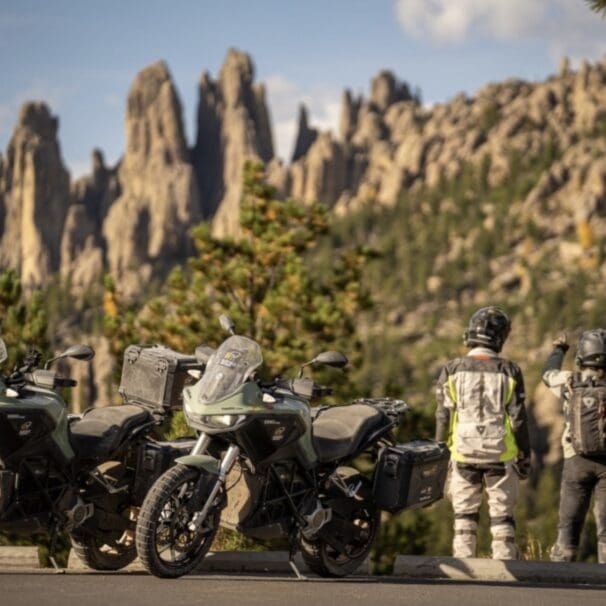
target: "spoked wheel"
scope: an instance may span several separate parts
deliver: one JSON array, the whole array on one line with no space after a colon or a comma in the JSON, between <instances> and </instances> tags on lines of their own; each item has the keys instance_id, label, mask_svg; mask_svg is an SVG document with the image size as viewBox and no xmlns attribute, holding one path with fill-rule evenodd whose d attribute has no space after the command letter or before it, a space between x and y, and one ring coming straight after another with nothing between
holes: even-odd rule
<instances>
[{"instance_id":1,"label":"spoked wheel","mask_svg":"<svg viewBox=\"0 0 606 606\"><path fill-rule=\"evenodd\" d=\"M207 553L218 530L221 511L220 502L213 505L205 520L197 525L199 514L209 495L213 482L209 482L206 490L200 490L201 471L182 465L176 465L159 478L146 497L140 511L136 531L136 545L138 554L143 564L148 571L157 577L174 578L187 574L192 571Z\"/></svg>"},{"instance_id":2,"label":"spoked wheel","mask_svg":"<svg viewBox=\"0 0 606 606\"><path fill-rule=\"evenodd\" d=\"M374 506L371 500L367 498L370 492L370 483L360 475L356 474L343 479L348 486L356 485L359 481L363 483L358 495L344 506L333 510L333 519L325 527L324 531L330 533L330 537L310 541L302 538L299 544L304 561L312 572L324 577L343 577L353 573L365 560L371 548L380 524L380 513Z\"/></svg>"},{"instance_id":3,"label":"spoked wheel","mask_svg":"<svg viewBox=\"0 0 606 606\"><path fill-rule=\"evenodd\" d=\"M124 568L137 557L133 531L126 532L114 540L109 537L100 538L94 535L75 531L70 534L72 546L79 558L90 568L101 571L112 571Z\"/></svg>"}]
</instances>

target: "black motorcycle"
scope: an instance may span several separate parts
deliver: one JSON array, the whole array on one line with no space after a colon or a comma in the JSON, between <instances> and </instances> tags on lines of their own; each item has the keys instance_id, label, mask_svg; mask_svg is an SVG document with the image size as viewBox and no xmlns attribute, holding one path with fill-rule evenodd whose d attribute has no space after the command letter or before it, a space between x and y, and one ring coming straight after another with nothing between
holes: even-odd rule
<instances>
[{"instance_id":1,"label":"black motorcycle","mask_svg":"<svg viewBox=\"0 0 606 606\"><path fill-rule=\"evenodd\" d=\"M58 534L68 532L74 550L89 567L99 570L117 570L129 564L136 556L134 537L137 512L150 485L183 450L176 445L161 444L152 439L151 433L165 418L165 411L132 403L91 409L80 416L69 415L59 389L76 386L76 380L60 376L50 366L52 362L65 358L88 361L95 353L88 345L72 346L39 369L41 354L30 352L21 366L8 376L0 376L0 531L30 535L47 532L51 538L51 562ZM6 347L0 338L0 363L6 359Z\"/></svg>"}]
</instances>

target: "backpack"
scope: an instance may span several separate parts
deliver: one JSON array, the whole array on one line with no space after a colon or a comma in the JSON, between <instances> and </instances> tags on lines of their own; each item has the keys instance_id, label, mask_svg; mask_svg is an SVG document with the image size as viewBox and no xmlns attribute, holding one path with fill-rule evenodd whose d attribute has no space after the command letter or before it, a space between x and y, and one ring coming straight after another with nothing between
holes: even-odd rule
<instances>
[{"instance_id":1,"label":"backpack","mask_svg":"<svg viewBox=\"0 0 606 606\"><path fill-rule=\"evenodd\" d=\"M570 429L570 435L573 448L577 454L587 456L606 456L606 379L589 378L584 381L579 373L574 373L570 378L567 385L567 389L569 396L567 415L567 419Z\"/></svg>"}]
</instances>

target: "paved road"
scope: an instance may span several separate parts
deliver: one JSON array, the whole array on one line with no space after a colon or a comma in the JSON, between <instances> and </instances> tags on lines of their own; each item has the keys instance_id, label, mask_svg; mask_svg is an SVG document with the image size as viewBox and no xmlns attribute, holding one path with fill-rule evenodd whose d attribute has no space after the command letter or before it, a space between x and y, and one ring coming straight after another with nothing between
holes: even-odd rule
<instances>
[{"instance_id":1,"label":"paved road","mask_svg":"<svg viewBox=\"0 0 606 606\"><path fill-rule=\"evenodd\" d=\"M442 581L430 582L407 581L390 578L359 578L340 580L315 579L302 582L290 577L264 576L192 576L173 581L161 580L137 573L97 574L0 573L0 605L5 606L189 606L313 606L326 604L332 606L392 606L440 605L471 606L525 606L561 606L565 605L602 606L606 603L606 588L574 587L555 587L531 585Z\"/></svg>"}]
</instances>

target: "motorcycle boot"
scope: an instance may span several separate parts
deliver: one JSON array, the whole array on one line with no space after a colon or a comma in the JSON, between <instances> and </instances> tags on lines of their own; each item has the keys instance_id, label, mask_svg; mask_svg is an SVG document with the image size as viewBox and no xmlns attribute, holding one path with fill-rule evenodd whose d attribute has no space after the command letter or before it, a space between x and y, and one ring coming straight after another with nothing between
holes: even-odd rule
<instances>
[{"instance_id":1,"label":"motorcycle boot","mask_svg":"<svg viewBox=\"0 0 606 606\"><path fill-rule=\"evenodd\" d=\"M550 551L550 560L553 562L572 562L576 560L578 549L578 547L574 546L567 545L563 545L556 542L553 546Z\"/></svg>"},{"instance_id":2,"label":"motorcycle boot","mask_svg":"<svg viewBox=\"0 0 606 606\"><path fill-rule=\"evenodd\" d=\"M504 521L498 520L491 520L492 548L492 555L493 559L505 560L518 559L518 551L515 542L515 529L512 517Z\"/></svg>"},{"instance_id":3,"label":"motorcycle boot","mask_svg":"<svg viewBox=\"0 0 606 606\"><path fill-rule=\"evenodd\" d=\"M455 514L453 545L453 557L458 558L472 558L477 556L477 538L478 520L479 514Z\"/></svg>"}]
</instances>

